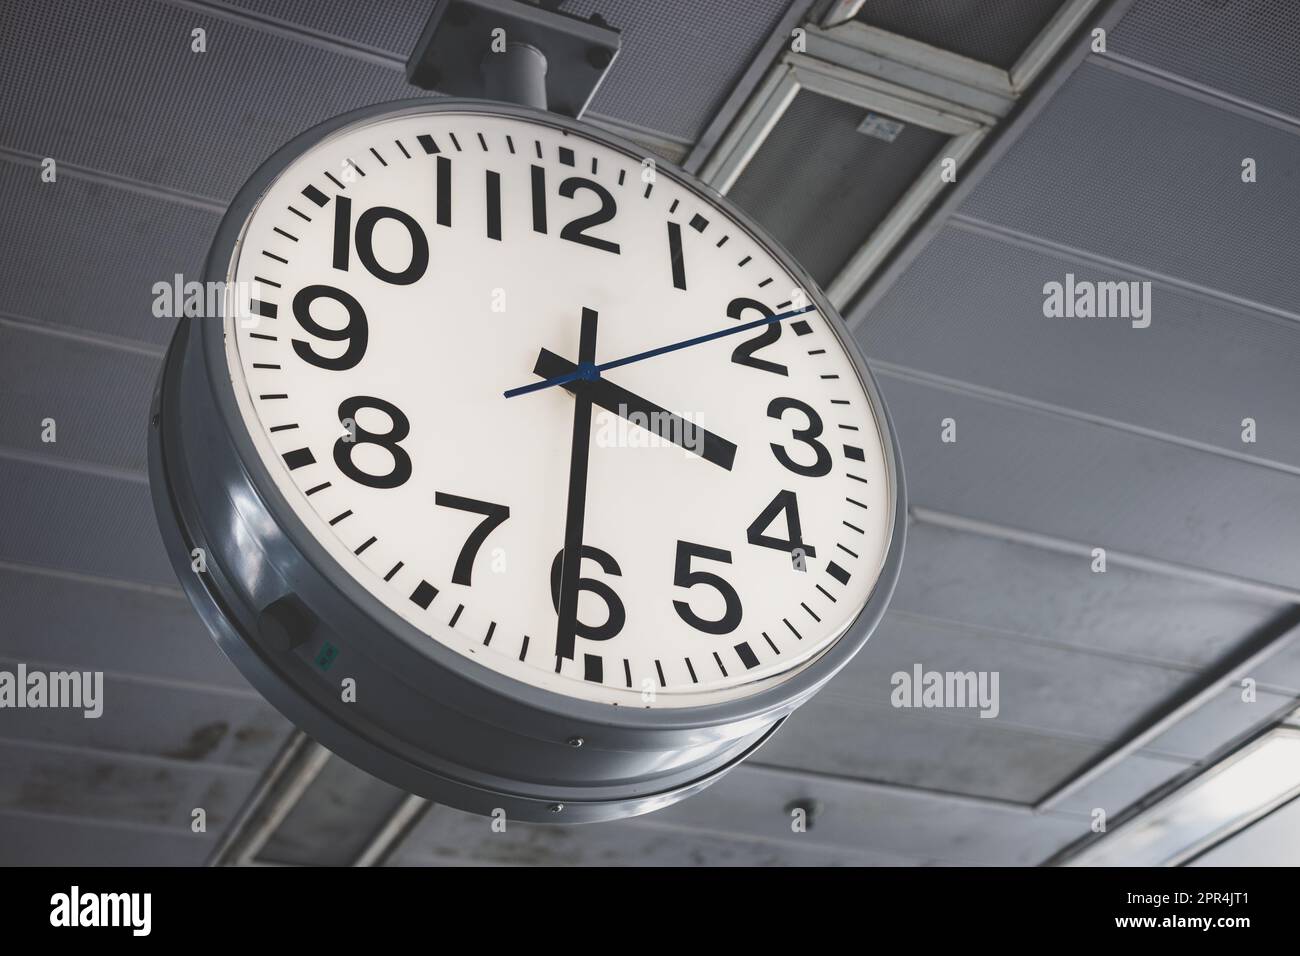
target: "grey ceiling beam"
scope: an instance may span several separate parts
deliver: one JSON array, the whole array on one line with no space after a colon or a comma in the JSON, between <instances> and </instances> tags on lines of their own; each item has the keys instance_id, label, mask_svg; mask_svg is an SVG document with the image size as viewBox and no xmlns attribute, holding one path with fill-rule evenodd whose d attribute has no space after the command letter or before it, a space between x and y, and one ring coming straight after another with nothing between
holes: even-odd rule
<instances>
[{"instance_id":1,"label":"grey ceiling beam","mask_svg":"<svg viewBox=\"0 0 1300 956\"><path fill-rule=\"evenodd\" d=\"M208 862L209 866L234 866L251 864L330 758L330 752L296 728L256 786L237 816L223 833Z\"/></svg>"},{"instance_id":2,"label":"grey ceiling beam","mask_svg":"<svg viewBox=\"0 0 1300 956\"><path fill-rule=\"evenodd\" d=\"M1300 642L1300 608L1292 607L1282 612L1219 666L1211 669L1193 683L1189 690L1159 715L1081 772L1041 799L1033 808L1036 813L1048 812L1155 739L1282 651Z\"/></svg>"},{"instance_id":3,"label":"grey ceiling beam","mask_svg":"<svg viewBox=\"0 0 1300 956\"><path fill-rule=\"evenodd\" d=\"M428 799L412 794L408 794L382 823L354 860L352 867L371 867L384 865L398 850L433 805Z\"/></svg>"},{"instance_id":4,"label":"grey ceiling beam","mask_svg":"<svg viewBox=\"0 0 1300 956\"><path fill-rule=\"evenodd\" d=\"M771 66L790 45L792 38L792 31L804 21L817 0L794 0L734 86L681 164L684 169L698 176L701 168L713 152L728 129L745 108L752 95L767 74Z\"/></svg>"},{"instance_id":5,"label":"grey ceiling beam","mask_svg":"<svg viewBox=\"0 0 1300 956\"><path fill-rule=\"evenodd\" d=\"M1032 60L1021 59L1011 71L1014 89L1021 92L1012 111L985 136L962 166L957 183L948 184L946 191L913 219L907 231L879 257L879 263L843 312L846 322L852 330L862 323L891 287L971 193L975 186L1029 127L1060 88L1090 53L1085 39L1093 28L1114 29L1136 0L1072 0L1043 31L1053 44L1053 57L1044 59L1045 47L1031 46Z\"/></svg>"},{"instance_id":6,"label":"grey ceiling beam","mask_svg":"<svg viewBox=\"0 0 1300 956\"><path fill-rule=\"evenodd\" d=\"M790 25L783 22L690 155L686 167L726 195L802 89L881 112L950 136L941 156L927 166L825 289L853 328L902 269L890 272L890 262L911 260L934 234L933 224L953 211L986 166L1006 149L987 147L989 138L1010 141L1087 55L1086 30L1116 22L1133 0L1068 0L1010 69L1003 69L853 20L862 5L850 2L823 4L803 27L804 49L790 49ZM957 163L958 183L948 183L938 175L940 159ZM755 78L755 67L767 70Z\"/></svg>"}]
</instances>

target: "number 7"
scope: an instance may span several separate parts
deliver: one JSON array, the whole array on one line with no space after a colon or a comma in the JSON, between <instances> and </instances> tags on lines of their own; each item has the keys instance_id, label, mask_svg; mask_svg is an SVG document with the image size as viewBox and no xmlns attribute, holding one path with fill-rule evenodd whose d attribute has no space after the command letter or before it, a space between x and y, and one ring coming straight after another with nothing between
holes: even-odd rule
<instances>
[{"instance_id":1,"label":"number 7","mask_svg":"<svg viewBox=\"0 0 1300 956\"><path fill-rule=\"evenodd\" d=\"M466 539L455 564L452 579L453 583L470 586L474 561L480 548L491 532L509 517L510 507L445 493L439 492L435 493L435 505L485 515L484 520L477 525Z\"/></svg>"}]
</instances>

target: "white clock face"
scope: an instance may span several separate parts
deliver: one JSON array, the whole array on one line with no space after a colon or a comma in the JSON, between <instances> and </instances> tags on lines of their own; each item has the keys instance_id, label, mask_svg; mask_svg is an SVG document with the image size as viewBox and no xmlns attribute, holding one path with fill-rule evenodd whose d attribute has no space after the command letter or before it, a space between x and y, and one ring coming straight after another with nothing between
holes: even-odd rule
<instances>
[{"instance_id":1,"label":"white clock face","mask_svg":"<svg viewBox=\"0 0 1300 956\"><path fill-rule=\"evenodd\" d=\"M854 622L874 588L892 533L892 490L878 420L857 372L831 323L817 311L511 397L505 391L573 373L579 362L602 363L793 310L811 300L779 258L714 202L643 157L545 121L490 111L422 109L358 124L325 138L287 166L253 209L231 262L226 352L238 406L266 469L297 516L349 576L430 638L503 675L572 697L630 707L684 707L741 698L787 678L827 650Z\"/></svg>"}]
</instances>

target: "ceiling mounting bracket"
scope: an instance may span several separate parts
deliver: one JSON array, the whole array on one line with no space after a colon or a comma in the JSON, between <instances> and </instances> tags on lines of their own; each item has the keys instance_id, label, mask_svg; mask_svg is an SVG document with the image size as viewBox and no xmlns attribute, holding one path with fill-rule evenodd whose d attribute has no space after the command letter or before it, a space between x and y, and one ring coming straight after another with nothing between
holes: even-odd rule
<instances>
[{"instance_id":1,"label":"ceiling mounting bracket","mask_svg":"<svg viewBox=\"0 0 1300 956\"><path fill-rule=\"evenodd\" d=\"M561 11L562 0L542 0L541 4L522 0L436 0L432 13L406 64L407 81L419 88L455 96L497 100L551 111L574 118L580 118L619 51L621 32L608 26L597 13L586 19Z\"/></svg>"}]
</instances>

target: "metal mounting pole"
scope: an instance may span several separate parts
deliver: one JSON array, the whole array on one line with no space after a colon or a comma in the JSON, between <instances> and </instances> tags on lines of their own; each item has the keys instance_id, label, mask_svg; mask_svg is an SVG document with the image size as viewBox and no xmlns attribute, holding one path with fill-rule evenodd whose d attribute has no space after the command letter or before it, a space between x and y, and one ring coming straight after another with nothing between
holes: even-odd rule
<instances>
[{"instance_id":1,"label":"metal mounting pole","mask_svg":"<svg viewBox=\"0 0 1300 956\"><path fill-rule=\"evenodd\" d=\"M543 5L521 0L435 0L430 17L407 62L407 79L413 85L452 96L498 100L580 118L620 50L620 34L596 14L584 18L562 11L562 0L551 0Z\"/></svg>"},{"instance_id":2,"label":"metal mounting pole","mask_svg":"<svg viewBox=\"0 0 1300 956\"><path fill-rule=\"evenodd\" d=\"M523 42L509 42L501 53L487 52L481 63L485 93L488 98L544 110L548 108L546 81L548 65L546 57L537 47Z\"/></svg>"}]
</instances>

